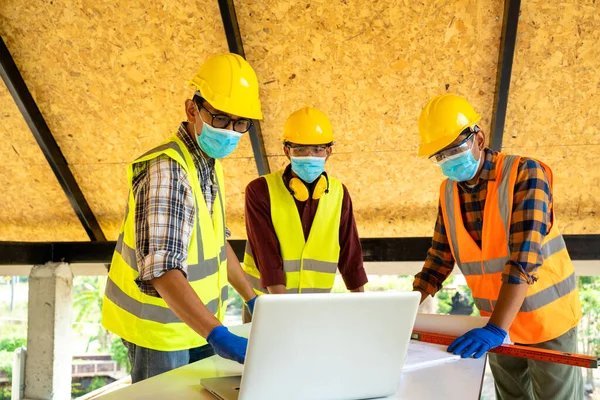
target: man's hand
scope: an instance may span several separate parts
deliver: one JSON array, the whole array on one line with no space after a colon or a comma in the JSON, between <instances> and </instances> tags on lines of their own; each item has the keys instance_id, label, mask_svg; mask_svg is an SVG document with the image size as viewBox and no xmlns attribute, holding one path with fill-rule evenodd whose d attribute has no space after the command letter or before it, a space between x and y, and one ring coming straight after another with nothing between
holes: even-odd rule
<instances>
[{"instance_id":1,"label":"man's hand","mask_svg":"<svg viewBox=\"0 0 600 400\"><path fill-rule=\"evenodd\" d=\"M258 297L257 295L250 300L245 303L248 308L249 312L251 316L253 315L254 307L256 301Z\"/></svg>"},{"instance_id":2,"label":"man's hand","mask_svg":"<svg viewBox=\"0 0 600 400\"><path fill-rule=\"evenodd\" d=\"M480 358L488 351L502 344L507 334L508 333L501 328L489 323L484 327L471 330L455 340L448 348L447 351L457 355L461 355L462 358L468 358L472 356L475 358Z\"/></svg>"},{"instance_id":3,"label":"man's hand","mask_svg":"<svg viewBox=\"0 0 600 400\"><path fill-rule=\"evenodd\" d=\"M242 364L244 363L248 344L248 339L232 334L226 327L221 325L213 329L210 333L207 338L208 343L212 346L216 354L224 358L232 360Z\"/></svg>"}]
</instances>

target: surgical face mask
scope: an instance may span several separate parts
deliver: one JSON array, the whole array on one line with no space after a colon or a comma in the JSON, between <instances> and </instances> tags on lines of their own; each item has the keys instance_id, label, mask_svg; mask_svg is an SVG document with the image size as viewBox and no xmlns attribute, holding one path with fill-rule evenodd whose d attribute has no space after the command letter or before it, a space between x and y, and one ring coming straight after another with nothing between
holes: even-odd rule
<instances>
[{"instance_id":1,"label":"surgical face mask","mask_svg":"<svg viewBox=\"0 0 600 400\"><path fill-rule=\"evenodd\" d=\"M472 151L468 151L449 157L440 164L443 174L451 180L458 182L464 182L473 179L477 173L480 165L483 159L483 153L480 152L479 160L475 160Z\"/></svg>"},{"instance_id":2,"label":"surgical face mask","mask_svg":"<svg viewBox=\"0 0 600 400\"><path fill-rule=\"evenodd\" d=\"M196 136L201 149L205 153L212 158L218 159L226 157L234 151L238 144L242 136L242 134L232 130L215 128L204 122L201 134L200 136ZM194 132L196 135L196 129L194 123Z\"/></svg>"},{"instance_id":3,"label":"surgical face mask","mask_svg":"<svg viewBox=\"0 0 600 400\"><path fill-rule=\"evenodd\" d=\"M291 163L292 171L298 175L303 181L307 183L311 183L315 181L324 171L326 157L295 157L291 157Z\"/></svg>"}]
</instances>

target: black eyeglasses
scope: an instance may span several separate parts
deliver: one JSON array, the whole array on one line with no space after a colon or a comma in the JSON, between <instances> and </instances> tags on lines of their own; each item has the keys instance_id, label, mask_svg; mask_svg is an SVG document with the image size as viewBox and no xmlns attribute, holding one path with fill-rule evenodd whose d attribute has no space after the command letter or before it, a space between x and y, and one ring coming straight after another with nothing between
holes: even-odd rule
<instances>
[{"instance_id":1,"label":"black eyeglasses","mask_svg":"<svg viewBox=\"0 0 600 400\"><path fill-rule=\"evenodd\" d=\"M215 128L221 129L225 129L233 122L233 130L239 133L245 133L249 131L253 125L253 121L249 119L243 118L237 119L233 119L225 114L214 114L211 112L203 105L204 99L199 100L201 101L196 101L197 106L207 112L211 117L210 125Z\"/></svg>"}]
</instances>

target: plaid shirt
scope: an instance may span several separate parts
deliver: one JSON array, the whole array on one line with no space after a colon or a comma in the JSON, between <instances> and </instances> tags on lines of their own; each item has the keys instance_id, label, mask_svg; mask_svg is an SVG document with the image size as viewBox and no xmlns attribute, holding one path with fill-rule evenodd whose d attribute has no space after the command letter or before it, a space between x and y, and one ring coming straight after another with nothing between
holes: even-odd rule
<instances>
[{"instance_id":1,"label":"plaid shirt","mask_svg":"<svg viewBox=\"0 0 600 400\"><path fill-rule=\"evenodd\" d=\"M553 204L548 180L541 164L531 159L521 157L514 192L509 241L510 259L507 263L502 278L503 282L511 284L533 284L537 279L533 274L545 261L541 250L542 242L551 227L551 219ZM440 290L445 279L450 275L455 263L449 244L440 204L431 248L428 252L423 270L416 275L413 287L432 295ZM461 212L467 231L481 248L483 216L487 191L487 181L496 179L496 161L498 153L486 148L484 164L477 184L471 188L464 183L458 183Z\"/></svg>"},{"instance_id":2,"label":"plaid shirt","mask_svg":"<svg viewBox=\"0 0 600 400\"><path fill-rule=\"evenodd\" d=\"M194 198L191 185L184 170L178 162L164 154L151 160L134 164L132 189L135 201L135 222L136 256L139 273L136 282L142 292L152 296L159 297L158 291L148 281L161 276L169 270L178 269L187 275L187 252L196 215ZM191 154L198 173L202 191L211 218L218 189L218 184L215 177L215 160L204 155L197 142L186 130L186 125L182 122L176 135L186 146ZM230 233L226 228L226 236L230 237Z\"/></svg>"}]
</instances>

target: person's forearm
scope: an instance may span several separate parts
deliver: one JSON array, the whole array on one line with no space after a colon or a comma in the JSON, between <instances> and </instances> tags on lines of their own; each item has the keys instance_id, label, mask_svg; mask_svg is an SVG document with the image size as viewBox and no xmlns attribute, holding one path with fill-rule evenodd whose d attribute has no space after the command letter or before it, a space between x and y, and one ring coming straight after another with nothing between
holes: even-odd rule
<instances>
[{"instance_id":1,"label":"person's forearm","mask_svg":"<svg viewBox=\"0 0 600 400\"><path fill-rule=\"evenodd\" d=\"M349 291L354 292L364 292L364 285L361 286L355 289L352 289Z\"/></svg>"},{"instance_id":2,"label":"person's forearm","mask_svg":"<svg viewBox=\"0 0 600 400\"><path fill-rule=\"evenodd\" d=\"M429 294L419 289L416 288L412 290L418 292L421 294L420 304L421 304L426 300L429 295Z\"/></svg>"},{"instance_id":3,"label":"person's forearm","mask_svg":"<svg viewBox=\"0 0 600 400\"><path fill-rule=\"evenodd\" d=\"M227 263L228 281L244 300L246 302L255 297L256 295L247 279L238 259L229 242L227 242Z\"/></svg>"},{"instance_id":4,"label":"person's forearm","mask_svg":"<svg viewBox=\"0 0 600 400\"><path fill-rule=\"evenodd\" d=\"M190 285L186 278L180 270L170 270L158 278L154 278L150 282L155 288L175 315L202 337L206 338L213 329L222 324L207 308Z\"/></svg>"},{"instance_id":5,"label":"person's forearm","mask_svg":"<svg viewBox=\"0 0 600 400\"><path fill-rule=\"evenodd\" d=\"M489 321L490 323L508 331L524 301L529 285L525 284L512 284L504 283L501 288L497 302Z\"/></svg>"},{"instance_id":6,"label":"person's forearm","mask_svg":"<svg viewBox=\"0 0 600 400\"><path fill-rule=\"evenodd\" d=\"M286 294L286 289L285 285L272 285L274 286L269 286L267 287L269 294Z\"/></svg>"}]
</instances>

